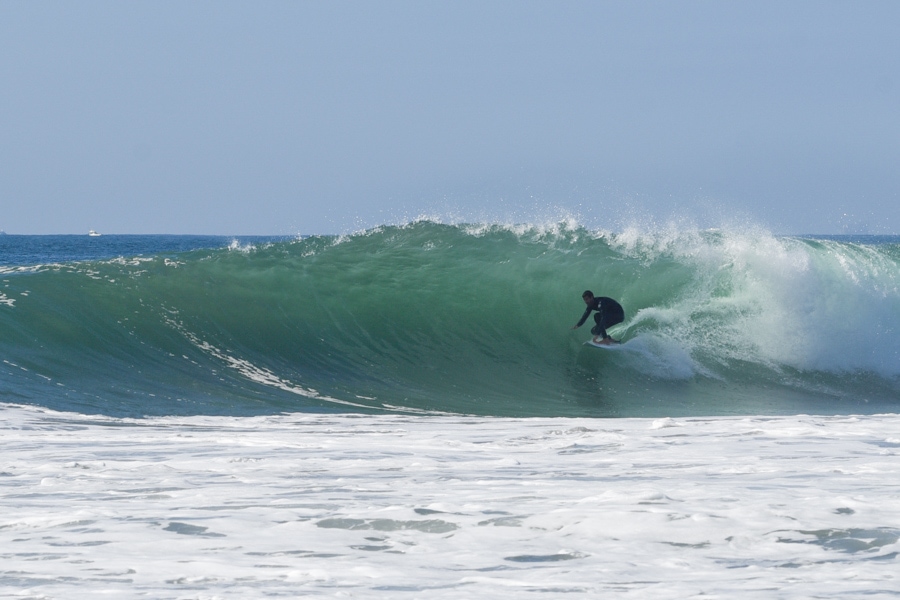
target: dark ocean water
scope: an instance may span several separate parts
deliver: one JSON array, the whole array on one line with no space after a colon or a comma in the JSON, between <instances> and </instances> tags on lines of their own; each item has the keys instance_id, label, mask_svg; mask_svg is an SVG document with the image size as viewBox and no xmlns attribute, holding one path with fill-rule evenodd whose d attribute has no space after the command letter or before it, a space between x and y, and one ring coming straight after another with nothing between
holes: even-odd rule
<instances>
[{"instance_id":1,"label":"dark ocean water","mask_svg":"<svg viewBox=\"0 0 900 600\"><path fill-rule=\"evenodd\" d=\"M289 411L442 412L509 416L637 416L897 412L900 401L900 237L776 237L764 231L595 232L575 225L446 225L427 221L378 228L352 235L297 238L186 236L0 236L0 401L40 405L60 410L126 416L184 414L250 415ZM621 300L627 320L612 331L628 343L614 353L585 347L589 327L570 331L582 312L581 292L586 289Z\"/></svg>"}]
</instances>

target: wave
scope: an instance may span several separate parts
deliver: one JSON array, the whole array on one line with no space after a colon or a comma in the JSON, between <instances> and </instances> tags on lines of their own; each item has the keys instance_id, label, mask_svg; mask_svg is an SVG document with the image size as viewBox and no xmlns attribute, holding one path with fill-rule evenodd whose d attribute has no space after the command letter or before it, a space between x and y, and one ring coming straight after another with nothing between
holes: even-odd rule
<instances>
[{"instance_id":1,"label":"wave","mask_svg":"<svg viewBox=\"0 0 900 600\"><path fill-rule=\"evenodd\" d=\"M0 300L0 398L59 409L118 415L201 414L261 414L283 411L399 411L516 416L548 415L631 416L896 411L900 388L900 245L775 236L762 230L631 229L616 233L589 230L569 221L547 226L453 225L421 221L342 236L327 236L173 253L6 268ZM619 299L626 311L626 321L610 331L628 343L619 352L586 348L587 327L571 332L582 311L582 290Z\"/></svg>"}]
</instances>

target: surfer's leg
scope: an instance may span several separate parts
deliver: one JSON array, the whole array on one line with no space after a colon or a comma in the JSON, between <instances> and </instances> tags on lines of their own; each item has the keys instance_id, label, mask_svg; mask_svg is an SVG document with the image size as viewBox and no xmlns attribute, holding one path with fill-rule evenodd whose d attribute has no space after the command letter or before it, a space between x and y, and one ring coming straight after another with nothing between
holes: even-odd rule
<instances>
[{"instance_id":1,"label":"surfer's leg","mask_svg":"<svg viewBox=\"0 0 900 600\"><path fill-rule=\"evenodd\" d=\"M624 315L620 313L607 314L596 313L595 318L597 325L592 329L592 333L598 336L602 336L602 340L607 343L619 343L607 334L606 328L621 323L624 319Z\"/></svg>"},{"instance_id":2,"label":"surfer's leg","mask_svg":"<svg viewBox=\"0 0 900 600\"><path fill-rule=\"evenodd\" d=\"M602 313L599 312L594 315L595 325L591 330L591 332L594 336L593 342L600 343L601 340L604 340L609 337L604 326Z\"/></svg>"}]
</instances>

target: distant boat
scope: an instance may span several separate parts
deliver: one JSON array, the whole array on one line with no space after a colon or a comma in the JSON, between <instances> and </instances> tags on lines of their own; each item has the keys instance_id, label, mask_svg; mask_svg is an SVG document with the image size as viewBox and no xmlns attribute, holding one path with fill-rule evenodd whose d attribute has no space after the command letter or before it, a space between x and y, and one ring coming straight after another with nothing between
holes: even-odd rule
<instances>
[{"instance_id":1,"label":"distant boat","mask_svg":"<svg viewBox=\"0 0 900 600\"><path fill-rule=\"evenodd\" d=\"M88 235L91 237L98 237L102 235L94 230L90 230Z\"/></svg>"}]
</instances>

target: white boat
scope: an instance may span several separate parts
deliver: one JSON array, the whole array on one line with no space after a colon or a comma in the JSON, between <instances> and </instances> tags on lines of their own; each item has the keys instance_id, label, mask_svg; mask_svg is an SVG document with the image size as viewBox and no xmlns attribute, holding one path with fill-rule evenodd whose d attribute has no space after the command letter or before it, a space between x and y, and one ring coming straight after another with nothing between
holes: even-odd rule
<instances>
[{"instance_id":1,"label":"white boat","mask_svg":"<svg viewBox=\"0 0 900 600\"><path fill-rule=\"evenodd\" d=\"M88 235L92 237L98 237L102 235L94 230L90 230Z\"/></svg>"}]
</instances>

